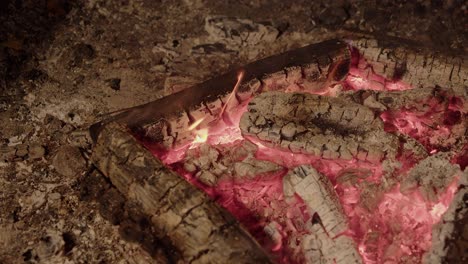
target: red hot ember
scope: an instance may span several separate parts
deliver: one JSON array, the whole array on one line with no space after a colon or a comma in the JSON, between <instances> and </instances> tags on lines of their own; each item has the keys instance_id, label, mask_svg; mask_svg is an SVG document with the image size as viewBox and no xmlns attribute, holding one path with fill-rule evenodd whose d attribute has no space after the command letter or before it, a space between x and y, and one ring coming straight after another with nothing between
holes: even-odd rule
<instances>
[{"instance_id":1,"label":"red hot ember","mask_svg":"<svg viewBox=\"0 0 468 264\"><path fill-rule=\"evenodd\" d=\"M143 142L165 164L206 193L239 220L271 255L278 263L420 263L423 258L431 258L427 252L431 250L433 226L437 225L452 202L462 180L466 181L464 171L467 162L466 121L467 108L466 99L451 86L441 87L415 81L411 75L402 73L398 65L389 65L383 56L372 60L375 64L368 63L365 58L373 57L372 48L368 42L365 54L352 47L351 66L345 79L335 80L328 76L319 82L309 78L315 70L310 67L305 70L292 67L256 82L242 83L243 72L239 76L233 92L226 98L221 98L215 103L204 104L203 109L187 113L189 124L184 127L163 125L161 141ZM254 92L243 92L239 84L250 86ZM329 72L340 71L340 66L330 65ZM326 69L318 67L314 74L322 74ZM410 64L405 69L417 66Z\"/></svg>"}]
</instances>

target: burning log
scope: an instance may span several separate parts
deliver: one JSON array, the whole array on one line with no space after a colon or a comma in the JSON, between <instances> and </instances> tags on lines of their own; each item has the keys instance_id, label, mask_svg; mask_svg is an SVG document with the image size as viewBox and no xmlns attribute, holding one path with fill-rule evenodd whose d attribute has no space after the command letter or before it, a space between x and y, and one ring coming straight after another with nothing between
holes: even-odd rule
<instances>
[{"instance_id":1,"label":"burning log","mask_svg":"<svg viewBox=\"0 0 468 264\"><path fill-rule=\"evenodd\" d=\"M157 237L174 245L182 262L268 262L267 258L257 245L233 219L196 189L183 180L192 181L245 224L262 245L283 261L296 260L300 262L357 263L362 262L356 249L357 243L364 260L377 263L402 259L417 261L429 248L428 231L444 212L455 191L451 182L460 171L447 161L437 161L440 157L426 157L445 150L451 157L442 157L464 167L466 150L466 108L463 104L466 93L466 72L463 59L458 64L440 63L438 55L424 56L422 66L419 50L382 49L379 41L377 52L371 50L373 46L365 44L361 50L368 61L381 63L369 64L356 51L340 41L326 41L248 64L239 75L233 71L178 93L124 112L93 126L91 130L94 141L102 133L97 144L94 161L130 202L139 204L142 212L151 216L151 222L158 233ZM155 158L141 147L137 147L134 139L114 125L102 129L103 125L112 121L126 124L141 143L154 151ZM433 235L441 237L454 230L450 226L455 220L447 216L448 225L442 225ZM317 165L323 176L307 165L296 168L283 178L286 169L275 163L289 168L301 164ZM433 249L433 259L440 259L446 247L445 241ZM341 205L328 178L336 179ZM164 167L162 163L175 168L180 176ZM400 79L406 80L418 87L406 86ZM261 174L274 177L251 179ZM417 188L427 200L419 199ZM202 132L206 143L200 145ZM235 180L220 182L223 177ZM258 143L258 148L245 139ZM387 80L376 72L392 78ZM407 177L399 177L408 171ZM348 232L357 235L350 238ZM299 153L313 155L293 155Z\"/></svg>"},{"instance_id":2,"label":"burning log","mask_svg":"<svg viewBox=\"0 0 468 264\"><path fill-rule=\"evenodd\" d=\"M306 263L361 263L361 259L357 251L354 241L350 238L341 234L348 229L348 224L347 219L340 204L338 197L334 190L332 185L328 178L318 172L312 167L308 165L304 165L295 168L283 178L283 186L285 197L291 197L295 194L299 195L309 208L313 214L312 221L307 224L307 229L311 232L302 237L300 246L303 252Z\"/></svg>"},{"instance_id":3,"label":"burning log","mask_svg":"<svg viewBox=\"0 0 468 264\"><path fill-rule=\"evenodd\" d=\"M286 94L277 92L266 92L253 99L249 104L248 111L241 118L240 127L244 135L255 137L269 145L286 149L296 153L303 153L316 155L328 159L350 159L354 158L376 162L381 160L385 157L391 158L395 156L398 144L398 138L393 135L384 132L382 122L368 107L345 101L339 98L325 97L317 95L293 93Z\"/></svg>"},{"instance_id":4,"label":"burning log","mask_svg":"<svg viewBox=\"0 0 468 264\"><path fill-rule=\"evenodd\" d=\"M225 263L269 263L269 259L258 244L238 222L228 213L221 208L201 191L167 168L119 125L111 123L105 126L100 134L94 149L93 160L96 165L128 200L139 205L142 212L149 215L159 238L167 240L180 251L181 261L189 263L206 263L210 262Z\"/></svg>"},{"instance_id":5,"label":"burning log","mask_svg":"<svg viewBox=\"0 0 468 264\"><path fill-rule=\"evenodd\" d=\"M129 111L117 114L104 122L95 124L91 128L91 134L94 141L105 122L115 121L126 124L147 140L156 141L163 141L168 148L190 142L193 134L187 128L197 120L204 118L205 125L219 118L221 111L227 103L236 106L255 95L264 91L283 89L294 91L300 90L319 91L334 83L341 81L347 76L350 64L351 54L348 46L344 41L332 40L311 45L254 62L243 67L245 75L238 89L234 94L233 100L227 100L233 92L233 88L238 80L238 71L232 71L180 92L141 106L136 107Z\"/></svg>"}]
</instances>

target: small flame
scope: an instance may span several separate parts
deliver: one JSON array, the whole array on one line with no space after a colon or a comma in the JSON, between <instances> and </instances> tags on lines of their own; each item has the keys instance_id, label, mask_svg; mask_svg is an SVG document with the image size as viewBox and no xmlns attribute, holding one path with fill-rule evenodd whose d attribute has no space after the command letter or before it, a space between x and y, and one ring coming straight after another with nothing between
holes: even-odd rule
<instances>
[{"instance_id":1,"label":"small flame","mask_svg":"<svg viewBox=\"0 0 468 264\"><path fill-rule=\"evenodd\" d=\"M197 120L190 125L188 129L190 131L194 130L194 129L204 121L205 117L202 118Z\"/></svg>"},{"instance_id":2,"label":"small flame","mask_svg":"<svg viewBox=\"0 0 468 264\"><path fill-rule=\"evenodd\" d=\"M203 143L207 141L208 137L208 130L209 129L206 128L202 129L195 131L195 138L192 144Z\"/></svg>"},{"instance_id":3,"label":"small flame","mask_svg":"<svg viewBox=\"0 0 468 264\"><path fill-rule=\"evenodd\" d=\"M236 93L244 76L244 71L242 70L238 73L237 77L237 81L233 89L233 90L229 96L220 113L219 117L221 118L223 114L224 113L226 108L227 108L228 104L232 98Z\"/></svg>"},{"instance_id":4,"label":"small flame","mask_svg":"<svg viewBox=\"0 0 468 264\"><path fill-rule=\"evenodd\" d=\"M199 144L204 143L207 141L208 135L208 128L203 128L194 131L195 137L194 141L191 144L190 148L192 148L196 145ZM199 119L194 122L189 126L188 131L191 131L198 127L203 121L204 121L205 117Z\"/></svg>"}]
</instances>

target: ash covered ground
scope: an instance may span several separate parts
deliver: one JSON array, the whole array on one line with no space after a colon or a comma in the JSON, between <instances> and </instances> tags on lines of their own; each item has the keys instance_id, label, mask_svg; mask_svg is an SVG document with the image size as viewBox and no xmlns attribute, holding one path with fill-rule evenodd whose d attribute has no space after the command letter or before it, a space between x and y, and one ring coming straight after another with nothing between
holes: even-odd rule
<instances>
[{"instance_id":1,"label":"ash covered ground","mask_svg":"<svg viewBox=\"0 0 468 264\"><path fill-rule=\"evenodd\" d=\"M368 1L364 3L333 1L297 1L290 3L283 1L152 1L148 0L90 1L49 0L45 1L19 1L7 0L0 3L0 159L0 263L32 263L150 263L154 261L139 245L131 242L143 239L137 231L126 232L124 228L111 224L119 221L126 212L121 198L116 192L100 198L101 191L109 187L109 183L92 171L89 163L90 143L84 130L91 124L105 117L106 113L148 102L212 77L229 69L272 54L328 39L355 33L396 36L421 42L435 49L463 54L467 52L462 45L467 42L466 15L468 6L461 1Z\"/></svg>"}]
</instances>

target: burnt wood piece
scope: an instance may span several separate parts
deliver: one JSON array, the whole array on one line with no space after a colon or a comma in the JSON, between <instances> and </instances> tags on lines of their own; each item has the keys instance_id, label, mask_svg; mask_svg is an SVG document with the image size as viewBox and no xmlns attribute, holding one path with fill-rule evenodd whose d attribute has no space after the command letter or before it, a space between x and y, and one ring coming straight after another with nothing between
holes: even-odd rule
<instances>
[{"instance_id":1,"label":"burnt wood piece","mask_svg":"<svg viewBox=\"0 0 468 264\"><path fill-rule=\"evenodd\" d=\"M228 212L221 208L203 192L166 167L147 150L138 143L122 126L115 123L110 123L103 128L95 146L92 159L94 163L110 180L128 201L139 205L141 211L151 217L151 222L159 239L167 241L175 248L179 250L182 262L187 263L270 263L269 258L259 245L239 223Z\"/></svg>"},{"instance_id":2,"label":"burnt wood piece","mask_svg":"<svg viewBox=\"0 0 468 264\"><path fill-rule=\"evenodd\" d=\"M302 153L315 155L328 159L350 159L354 158L376 162L381 161L385 156L391 158L395 156L398 148L398 138L384 131L382 121L367 107L338 98L326 97L312 94L294 93L267 92L259 95L249 103L248 110L241 118L240 127L243 135L257 138L268 145L289 150L295 153Z\"/></svg>"},{"instance_id":3,"label":"burnt wood piece","mask_svg":"<svg viewBox=\"0 0 468 264\"><path fill-rule=\"evenodd\" d=\"M315 170L311 165L302 165L291 170L283 179L283 189L286 197L293 197L295 193L300 196L304 202L310 209L312 213L316 213L321 220L323 227L328 235L334 238L348 229L348 223L338 197L329 179Z\"/></svg>"},{"instance_id":4,"label":"burnt wood piece","mask_svg":"<svg viewBox=\"0 0 468 264\"><path fill-rule=\"evenodd\" d=\"M220 179L240 180L251 179L258 176L264 176L275 175L274 173L282 170L282 167L275 163L268 161L256 159L254 155L259 147L249 141L245 140L231 144L221 144L212 146L208 143L204 143L199 147L187 150L184 160L184 167L186 171L194 173L196 178L205 185L212 186L216 186Z\"/></svg>"},{"instance_id":5,"label":"burnt wood piece","mask_svg":"<svg viewBox=\"0 0 468 264\"><path fill-rule=\"evenodd\" d=\"M415 87L432 87L437 86L454 89L457 95L466 97L468 88L468 58L463 54L453 55L433 51L414 43L409 43L401 40L395 41L379 39L365 38L350 40L352 46L356 47L366 60L372 64L372 68L376 73L384 76L389 79L401 80Z\"/></svg>"},{"instance_id":6,"label":"burnt wood piece","mask_svg":"<svg viewBox=\"0 0 468 264\"><path fill-rule=\"evenodd\" d=\"M440 199L440 195L446 192L447 187L450 185L456 176L460 177L462 173L458 164L451 164L449 160L449 156L447 153L441 152L426 158L422 160L408 172L408 174L402 181L400 187L400 191L405 194L418 189L419 191L425 199L432 202L436 202Z\"/></svg>"},{"instance_id":7,"label":"burnt wood piece","mask_svg":"<svg viewBox=\"0 0 468 264\"><path fill-rule=\"evenodd\" d=\"M145 127L145 129L156 123L155 127L160 131L161 127L159 121L177 119L182 125L184 130L192 122L200 116L210 116L217 118L220 110L236 84L239 70L243 70L245 74L236 96L237 101L264 90L279 89L286 84L296 84L305 89L309 87L321 87L344 79L347 75L350 63L350 48L345 42L338 40L329 40L316 44L310 45L253 62L239 69L234 70L187 89L152 102L125 110L105 120L95 124L90 129L92 138L95 142L103 125L112 121L124 124L133 129ZM177 129L174 125L168 129L174 134ZM199 113L193 112L195 109Z\"/></svg>"},{"instance_id":8,"label":"burnt wood piece","mask_svg":"<svg viewBox=\"0 0 468 264\"><path fill-rule=\"evenodd\" d=\"M457 191L452 202L440 221L432 228L432 248L424 256L423 263L431 264L448 263L468 263L468 252L467 248L468 242L468 170L462 173Z\"/></svg>"},{"instance_id":9,"label":"burnt wood piece","mask_svg":"<svg viewBox=\"0 0 468 264\"><path fill-rule=\"evenodd\" d=\"M349 228L347 219L333 186L329 179L315 170L311 165L302 165L291 170L283 179L283 189L286 197L291 197L296 194L300 196L309 209L311 214L313 215L312 220L307 222L306 227L310 232L304 235L300 240L300 247L304 255L303 263L362 263L362 260L357 250L357 246L353 239L342 234Z\"/></svg>"}]
</instances>

